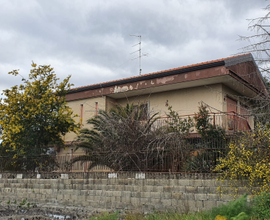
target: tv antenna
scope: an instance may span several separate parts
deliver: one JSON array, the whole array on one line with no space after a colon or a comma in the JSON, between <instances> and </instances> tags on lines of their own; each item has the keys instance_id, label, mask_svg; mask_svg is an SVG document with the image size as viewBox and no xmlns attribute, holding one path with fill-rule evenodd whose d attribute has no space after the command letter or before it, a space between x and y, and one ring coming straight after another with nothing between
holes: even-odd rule
<instances>
[{"instance_id":1,"label":"tv antenna","mask_svg":"<svg viewBox=\"0 0 270 220\"><path fill-rule=\"evenodd\" d=\"M142 56L141 49L141 35L129 35L131 36L138 37L139 39L139 43L136 44L131 47L139 46L139 49L129 54L135 54L133 53L139 52L139 56L135 58L134 58L131 60L139 59L139 74L140 76L142 71L141 64L141 57L143 56L147 56L147 54L143 54Z\"/></svg>"}]
</instances>

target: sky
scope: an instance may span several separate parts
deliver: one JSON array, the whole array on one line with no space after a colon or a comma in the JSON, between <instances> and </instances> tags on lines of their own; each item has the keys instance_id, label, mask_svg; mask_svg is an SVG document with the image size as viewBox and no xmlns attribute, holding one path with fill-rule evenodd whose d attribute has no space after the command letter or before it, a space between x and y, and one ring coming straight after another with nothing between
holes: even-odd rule
<instances>
[{"instance_id":1,"label":"sky","mask_svg":"<svg viewBox=\"0 0 270 220\"><path fill-rule=\"evenodd\" d=\"M58 77L62 80L71 74L70 82L76 87L84 86L139 75L139 40L141 35L141 69L144 74L232 56L240 52L241 47L247 46L248 42L239 41L239 35L246 36L254 34L248 30L249 19L255 18L267 14L263 8L270 3L264 0L97 0L29 0L25 1L19 0L0 0L0 91L22 83L21 76L27 78L31 68L32 61L40 65L51 65ZM8 72L15 69L20 69L20 76L8 75Z\"/></svg>"}]
</instances>

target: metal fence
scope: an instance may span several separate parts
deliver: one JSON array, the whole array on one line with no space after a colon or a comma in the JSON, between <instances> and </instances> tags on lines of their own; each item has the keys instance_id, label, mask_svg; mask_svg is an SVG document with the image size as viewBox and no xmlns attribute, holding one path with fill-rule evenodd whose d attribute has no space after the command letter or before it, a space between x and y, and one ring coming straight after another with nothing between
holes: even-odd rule
<instances>
[{"instance_id":1,"label":"metal fence","mask_svg":"<svg viewBox=\"0 0 270 220\"><path fill-rule=\"evenodd\" d=\"M179 146L169 149L157 149L149 151L132 152L118 152L113 155L105 152L92 155L93 160L72 162L75 157L82 156L82 154L70 153L62 155L45 155L37 157L20 158L20 159L16 161L9 158L0 157L0 171L21 171L44 172L110 172L125 171L148 172L177 172L200 173L207 173L211 172L214 166L218 163L218 159L224 157L228 150L227 146L231 138L227 137L226 139L222 138L212 139L214 138L185 138Z\"/></svg>"},{"instance_id":2,"label":"metal fence","mask_svg":"<svg viewBox=\"0 0 270 220\"><path fill-rule=\"evenodd\" d=\"M173 172L208 173L212 171L213 167L217 164L219 159L225 156L228 150L227 145L231 138L221 139L186 138L181 146L185 145L184 148L178 147L177 148L168 150L164 149L156 150L149 152L117 152L118 157L114 155L112 160L112 154L100 153L94 156L95 160L83 162L77 162L73 164L71 163L72 159L82 155L76 154L69 154L57 156L57 160L60 165L58 170L68 170L72 172L101 172L124 171L153 172ZM120 164L116 171L114 168L115 164ZM92 164L98 164L90 169L89 168ZM125 157L129 159L125 162L123 162Z\"/></svg>"}]
</instances>

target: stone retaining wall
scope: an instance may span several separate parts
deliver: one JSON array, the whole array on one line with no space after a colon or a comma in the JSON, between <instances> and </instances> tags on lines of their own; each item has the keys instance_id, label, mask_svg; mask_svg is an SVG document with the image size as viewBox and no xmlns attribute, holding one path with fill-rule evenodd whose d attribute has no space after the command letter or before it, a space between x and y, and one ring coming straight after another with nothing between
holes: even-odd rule
<instances>
[{"instance_id":1,"label":"stone retaining wall","mask_svg":"<svg viewBox=\"0 0 270 220\"><path fill-rule=\"evenodd\" d=\"M14 174L2 173L0 176L0 201L15 201L19 202L26 198L30 202L36 203L42 205L84 207L90 209L105 209L109 210L114 209L152 212L154 210L166 211L164 210L175 210L183 212L194 211L209 209L220 204L225 203L234 199L228 195L221 196L217 191L217 187L221 185L221 182L217 181L215 177L210 175L165 174L156 173L107 173L53 174Z\"/></svg>"}]
</instances>

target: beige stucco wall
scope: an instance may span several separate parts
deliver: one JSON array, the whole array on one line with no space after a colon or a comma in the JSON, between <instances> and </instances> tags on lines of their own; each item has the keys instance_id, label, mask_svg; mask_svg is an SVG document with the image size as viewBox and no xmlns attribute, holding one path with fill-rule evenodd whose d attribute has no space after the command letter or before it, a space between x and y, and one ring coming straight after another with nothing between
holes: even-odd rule
<instances>
[{"instance_id":1,"label":"beige stucco wall","mask_svg":"<svg viewBox=\"0 0 270 220\"><path fill-rule=\"evenodd\" d=\"M89 128L91 127L87 124L87 120L91 118L96 115L96 102L97 102L98 109L97 110L101 110L99 109L105 110L106 106L106 97L104 96L102 97L97 97L86 99L71 101L68 102L68 106L72 108L74 115L78 115L79 116L75 118L78 123L81 122L82 124L81 128ZM72 145L72 146L61 148L57 155L60 156L65 156L73 154L75 156L74 157L78 155L84 154L84 150L82 149L77 149L76 151L72 151L77 147ZM72 142L76 140L77 135L74 133L69 133L64 136L64 141L67 142ZM81 116L81 105L83 105L83 109L82 113L83 113Z\"/></svg>"},{"instance_id":2,"label":"beige stucco wall","mask_svg":"<svg viewBox=\"0 0 270 220\"><path fill-rule=\"evenodd\" d=\"M108 111L112 108L114 107L117 102L116 100L110 97L106 97L106 111Z\"/></svg>"},{"instance_id":3,"label":"beige stucco wall","mask_svg":"<svg viewBox=\"0 0 270 220\"><path fill-rule=\"evenodd\" d=\"M202 101L213 108L213 112L215 108L221 111L223 107L222 86L220 83L215 85L189 88L185 89L175 90L171 91L140 96L135 97L131 97L117 100L117 103L124 105L127 103L135 103L133 104L142 103L147 103L150 113L159 112L160 116L166 116L166 112L168 112L168 106L172 106L173 110L177 111L179 115L189 115L198 112L198 107L200 102Z\"/></svg>"},{"instance_id":4,"label":"beige stucco wall","mask_svg":"<svg viewBox=\"0 0 270 220\"><path fill-rule=\"evenodd\" d=\"M78 115L78 117L76 117L76 121L79 122L82 117L82 128L89 128L89 125L87 125L87 120L91 118L96 115L96 102L98 106L98 110L103 109L101 110L105 110L106 106L106 98L105 96L103 97L98 97L80 100L77 100L68 102L68 106L72 108L73 112L73 113ZM64 140L67 141L65 142L74 141L76 137L76 134L74 133L69 133L65 136ZM81 105L83 105L83 109L82 113L83 113L81 116Z\"/></svg>"}]
</instances>

